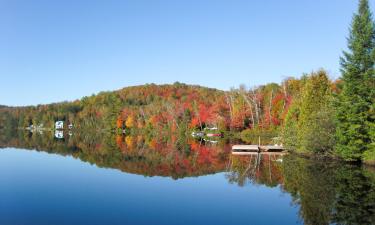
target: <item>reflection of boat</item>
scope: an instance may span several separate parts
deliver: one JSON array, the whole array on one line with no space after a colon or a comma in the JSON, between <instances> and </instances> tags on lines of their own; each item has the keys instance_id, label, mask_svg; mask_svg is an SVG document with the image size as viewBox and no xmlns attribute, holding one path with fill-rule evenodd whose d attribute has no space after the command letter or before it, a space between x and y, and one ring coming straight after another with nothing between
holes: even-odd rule
<instances>
[{"instance_id":1,"label":"reflection of boat","mask_svg":"<svg viewBox=\"0 0 375 225\"><path fill-rule=\"evenodd\" d=\"M221 134L219 133L209 133L208 132L207 137L221 137Z\"/></svg>"},{"instance_id":2,"label":"reflection of boat","mask_svg":"<svg viewBox=\"0 0 375 225\"><path fill-rule=\"evenodd\" d=\"M210 140L205 138L203 138L204 141L212 144L216 144L219 142L215 140Z\"/></svg>"},{"instance_id":3,"label":"reflection of boat","mask_svg":"<svg viewBox=\"0 0 375 225\"><path fill-rule=\"evenodd\" d=\"M277 159L276 162L278 162L282 163L283 161L283 159L281 158Z\"/></svg>"},{"instance_id":4,"label":"reflection of boat","mask_svg":"<svg viewBox=\"0 0 375 225\"><path fill-rule=\"evenodd\" d=\"M192 132L191 136L192 135L194 137L203 137L204 135L204 133L202 132Z\"/></svg>"}]
</instances>

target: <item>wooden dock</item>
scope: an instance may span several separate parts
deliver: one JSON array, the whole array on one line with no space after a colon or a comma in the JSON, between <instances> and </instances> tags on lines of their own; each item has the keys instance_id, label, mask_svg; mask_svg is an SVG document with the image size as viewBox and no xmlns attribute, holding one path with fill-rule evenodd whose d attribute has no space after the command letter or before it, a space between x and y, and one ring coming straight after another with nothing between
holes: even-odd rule
<instances>
[{"instance_id":1,"label":"wooden dock","mask_svg":"<svg viewBox=\"0 0 375 225\"><path fill-rule=\"evenodd\" d=\"M271 145L233 145L232 148L232 152L281 152L285 150L283 146Z\"/></svg>"},{"instance_id":2,"label":"wooden dock","mask_svg":"<svg viewBox=\"0 0 375 225\"><path fill-rule=\"evenodd\" d=\"M269 145L265 145L267 146L260 146L260 150L262 151L271 152L278 152L283 151L285 150L283 146Z\"/></svg>"},{"instance_id":3,"label":"wooden dock","mask_svg":"<svg viewBox=\"0 0 375 225\"><path fill-rule=\"evenodd\" d=\"M261 154L261 155L282 156L288 153L284 152L254 152L238 151L232 151L232 155L246 156L247 155L257 155Z\"/></svg>"},{"instance_id":4,"label":"wooden dock","mask_svg":"<svg viewBox=\"0 0 375 225\"><path fill-rule=\"evenodd\" d=\"M233 145L232 147L232 151L238 151L253 152L259 152L260 150L259 146L257 145Z\"/></svg>"}]
</instances>

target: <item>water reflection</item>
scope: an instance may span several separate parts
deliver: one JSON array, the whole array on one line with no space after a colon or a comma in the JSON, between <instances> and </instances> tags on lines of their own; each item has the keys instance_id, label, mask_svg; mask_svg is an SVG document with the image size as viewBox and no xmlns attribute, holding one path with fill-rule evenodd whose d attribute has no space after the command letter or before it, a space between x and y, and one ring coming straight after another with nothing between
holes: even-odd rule
<instances>
[{"instance_id":1,"label":"water reflection","mask_svg":"<svg viewBox=\"0 0 375 225\"><path fill-rule=\"evenodd\" d=\"M300 206L300 215L307 224L375 224L375 174L372 169L358 166L328 161L316 161L299 158L288 155L284 161L283 169L284 183L284 190L288 192L292 195L294 203Z\"/></svg>"},{"instance_id":2,"label":"water reflection","mask_svg":"<svg viewBox=\"0 0 375 225\"><path fill-rule=\"evenodd\" d=\"M229 182L236 183L240 186L244 186L248 183L253 184L260 184L265 185L269 187L275 187L283 184L282 167L283 159L284 155L281 153L252 153L254 154L242 155L231 155L229 163L229 171L226 176Z\"/></svg>"},{"instance_id":3,"label":"water reflection","mask_svg":"<svg viewBox=\"0 0 375 225\"><path fill-rule=\"evenodd\" d=\"M200 176L222 172L227 182L245 188L253 186L276 190L291 196L291 203L299 209L299 218L306 224L375 224L375 169L356 165L345 164L333 161L320 161L298 157L292 155L270 154L232 155L230 151L231 140L219 139L217 144L207 143L186 137L148 137L141 134L121 135L94 132L75 133L71 135L63 134L63 138L57 138L55 133L44 132L43 134L39 133L18 132L14 131L0 134L0 148L10 147L29 149L62 155L70 155L83 161L92 163L100 167L113 168L128 173L149 176L161 176L170 177L175 179ZM271 216L276 212L268 211ZM258 210L267 210L267 208L258 208ZM231 208L237 208L233 204Z\"/></svg>"},{"instance_id":4,"label":"water reflection","mask_svg":"<svg viewBox=\"0 0 375 225\"><path fill-rule=\"evenodd\" d=\"M217 173L225 170L226 163L230 154L231 144L226 140L222 140L215 144L195 140L189 137L177 139L175 136L170 139L164 139L160 137L149 137L141 135L118 135L110 133L75 133L71 135L64 135L63 131L50 134L46 131L44 134L36 133L21 132L8 135L0 135L0 147L11 147L27 149L34 149L41 151L63 155L70 155L83 161L92 163L100 167L114 168L125 172L147 176L167 176L175 179L179 178Z\"/></svg>"}]
</instances>

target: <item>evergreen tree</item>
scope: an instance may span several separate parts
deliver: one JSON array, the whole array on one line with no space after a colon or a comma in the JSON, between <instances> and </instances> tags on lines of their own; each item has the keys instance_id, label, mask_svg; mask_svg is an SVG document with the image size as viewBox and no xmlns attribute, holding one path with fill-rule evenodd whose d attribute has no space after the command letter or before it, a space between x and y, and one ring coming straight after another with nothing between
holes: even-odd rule
<instances>
[{"instance_id":1,"label":"evergreen tree","mask_svg":"<svg viewBox=\"0 0 375 225\"><path fill-rule=\"evenodd\" d=\"M360 160L364 155L375 156L374 149L374 110L375 88L374 84L375 40L375 30L371 12L370 13L369 5L367 0L360 0L358 12L354 15L350 30L350 35L348 39L348 47L349 51L343 53L344 55L341 59L342 82L341 91L338 95L337 102L337 129L336 136L337 138L336 151L340 156L347 160Z\"/></svg>"}]
</instances>

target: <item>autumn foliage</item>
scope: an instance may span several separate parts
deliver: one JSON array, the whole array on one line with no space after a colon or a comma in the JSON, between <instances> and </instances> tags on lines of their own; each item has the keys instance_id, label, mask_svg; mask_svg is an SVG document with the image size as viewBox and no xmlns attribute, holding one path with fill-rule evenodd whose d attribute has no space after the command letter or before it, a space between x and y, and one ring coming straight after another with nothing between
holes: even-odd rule
<instances>
[{"instance_id":1,"label":"autumn foliage","mask_svg":"<svg viewBox=\"0 0 375 225\"><path fill-rule=\"evenodd\" d=\"M218 127L221 131L229 130L238 131L255 128L266 129L273 129L283 123L289 107L295 95L299 93L298 87L301 80L290 78L284 81L281 85L273 83L262 86L247 88L243 85L236 89L225 91L193 85L189 85L178 83L171 85L159 85L151 84L129 87L117 91L100 93L89 97L85 97L78 101L26 107L0 107L0 121L2 126L24 127L42 124L46 127L53 127L54 121L61 120L74 124L75 129L113 130L118 129L140 129L159 134L172 134L170 133L187 134L191 130L207 127Z\"/></svg>"}]
</instances>

